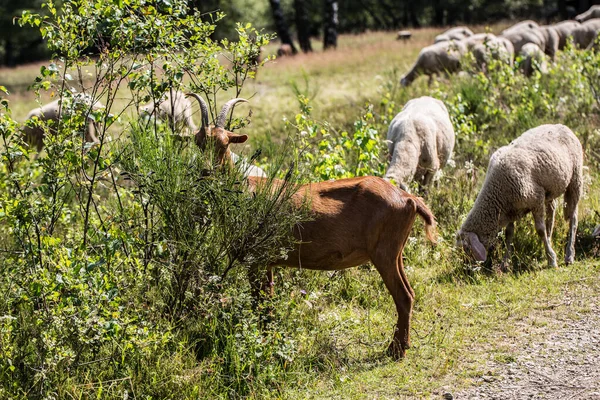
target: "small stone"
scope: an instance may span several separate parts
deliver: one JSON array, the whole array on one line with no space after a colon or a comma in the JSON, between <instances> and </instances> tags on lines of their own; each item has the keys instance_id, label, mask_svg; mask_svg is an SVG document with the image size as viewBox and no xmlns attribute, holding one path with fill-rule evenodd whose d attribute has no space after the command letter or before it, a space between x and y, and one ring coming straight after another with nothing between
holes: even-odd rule
<instances>
[{"instance_id":1,"label":"small stone","mask_svg":"<svg viewBox=\"0 0 600 400\"><path fill-rule=\"evenodd\" d=\"M454 399L453 395L449 392L445 392L442 396L444 400L452 400Z\"/></svg>"}]
</instances>

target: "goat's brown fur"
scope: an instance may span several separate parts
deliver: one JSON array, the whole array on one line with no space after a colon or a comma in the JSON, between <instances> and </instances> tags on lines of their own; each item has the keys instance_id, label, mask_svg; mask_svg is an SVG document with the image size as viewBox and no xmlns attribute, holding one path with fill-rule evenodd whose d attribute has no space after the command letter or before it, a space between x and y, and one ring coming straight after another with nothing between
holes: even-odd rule
<instances>
[{"instance_id":1,"label":"goat's brown fur","mask_svg":"<svg viewBox=\"0 0 600 400\"><path fill-rule=\"evenodd\" d=\"M316 270L340 270L373 262L394 300L398 315L397 327L387 353L396 358L402 358L409 345L409 327L414 295L403 268L402 251L417 215L424 218L428 240L434 241L434 216L421 199L404 192L382 178L369 176L306 184L300 187L292 198L296 206L300 207L308 200L312 219L294 227L294 234L298 243L285 259L276 260L268 268L267 281L261 283L256 274L256 269L251 275L254 295L258 296L261 290L272 295L273 285L272 267L278 265ZM249 186L255 188L263 183L265 178L249 177Z\"/></svg>"},{"instance_id":2,"label":"goat's brown fur","mask_svg":"<svg viewBox=\"0 0 600 400\"><path fill-rule=\"evenodd\" d=\"M402 252L417 214L424 220L428 239L434 241L435 218L421 199L405 192L382 178L369 176L306 184L299 187L292 197L293 204L297 207L303 207L308 204L312 220L294 226L294 234L298 242L294 249L284 258L278 260L269 265L266 281L258 276L258 265L251 268L249 276L254 294L257 299L261 292L273 294L273 278L272 267L278 265L316 270L340 270L372 262L381 276L394 300L398 315L398 321L388 353L395 358L402 358L409 345L410 318L415 295L406 276L403 266ZM232 134L221 128L211 128L198 133L197 140L202 139L201 148L209 141L213 142L214 147L221 150L217 152L218 164L231 165L228 155ZM248 191L257 191L269 181L264 178L249 176L248 181ZM277 190L284 182L275 180L271 187Z\"/></svg>"}]
</instances>

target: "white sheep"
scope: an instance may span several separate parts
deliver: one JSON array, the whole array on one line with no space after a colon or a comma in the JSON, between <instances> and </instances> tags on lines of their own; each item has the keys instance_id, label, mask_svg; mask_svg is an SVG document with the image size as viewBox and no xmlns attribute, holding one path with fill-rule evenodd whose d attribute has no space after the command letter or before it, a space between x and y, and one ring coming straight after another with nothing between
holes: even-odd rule
<instances>
[{"instance_id":1,"label":"white sheep","mask_svg":"<svg viewBox=\"0 0 600 400\"><path fill-rule=\"evenodd\" d=\"M575 20L579 22L584 22L591 19L596 18L600 18L600 5L593 5L585 12L580 14L575 17Z\"/></svg>"},{"instance_id":2,"label":"white sheep","mask_svg":"<svg viewBox=\"0 0 600 400\"><path fill-rule=\"evenodd\" d=\"M539 70L543 74L547 73L547 67L546 56L542 50L536 44L532 43L526 43L521 49L519 54L521 57L521 61L519 65L519 68L524 75L528 77L532 75L534 71Z\"/></svg>"},{"instance_id":3,"label":"white sheep","mask_svg":"<svg viewBox=\"0 0 600 400\"><path fill-rule=\"evenodd\" d=\"M466 46L467 51L472 51L477 45L485 43L496 38L496 35L489 33L477 33L460 41Z\"/></svg>"},{"instance_id":4,"label":"white sheep","mask_svg":"<svg viewBox=\"0 0 600 400\"><path fill-rule=\"evenodd\" d=\"M482 69L492 60L498 60L506 63L512 66L514 57L514 46L507 38L492 36L490 38L482 43L475 45L471 51L475 59L476 65Z\"/></svg>"},{"instance_id":5,"label":"white sheep","mask_svg":"<svg viewBox=\"0 0 600 400\"><path fill-rule=\"evenodd\" d=\"M455 135L448 111L443 102L432 97L425 96L408 101L400 113L395 116L391 123L387 133L388 148L390 157L390 165L385 175L386 180L393 179L400 188L407 190L406 183L410 180L416 180L422 188L428 185L436 172L445 166L452 153L455 140Z\"/></svg>"},{"instance_id":6,"label":"white sheep","mask_svg":"<svg viewBox=\"0 0 600 400\"><path fill-rule=\"evenodd\" d=\"M458 26L460 27L455 27L448 30L436 36L433 43L436 43L453 40L460 40L464 39L473 35L473 33L468 27L462 26Z\"/></svg>"},{"instance_id":7,"label":"white sheep","mask_svg":"<svg viewBox=\"0 0 600 400\"><path fill-rule=\"evenodd\" d=\"M530 212L533 214L536 231L544 243L549 266L557 266L556 254L551 246L551 240L556 204L554 199L564 194L564 217L570 224L565 253L565 264L573 263L575 253L574 244L577 226L577 209L583 186L582 170L583 154L581 143L568 127L559 125L542 125L527 131L508 145L500 148L491 156L484 183L472 208L457 234L457 244L479 261L486 261L487 252L496 242L498 232L505 226L507 250L505 257L505 264L510 259L512 251L512 241L515 221Z\"/></svg>"},{"instance_id":8,"label":"white sheep","mask_svg":"<svg viewBox=\"0 0 600 400\"><path fill-rule=\"evenodd\" d=\"M558 49L561 50L565 47L568 39L572 38L575 44L578 45L578 36L577 32L581 29L581 24L576 21L568 20L557 23L552 26L558 34L559 38Z\"/></svg>"},{"instance_id":9,"label":"white sheep","mask_svg":"<svg viewBox=\"0 0 600 400\"><path fill-rule=\"evenodd\" d=\"M64 98L55 100L40 107L31 110L26 117L26 121L33 119L37 119L44 122L50 122L49 127L51 133L55 133L62 115L68 115L75 112L77 108L84 107L83 114L86 115L93 110L98 110L105 107L98 101L92 102L91 96L79 93L70 98ZM31 146L35 146L38 152L42 151L44 144L43 142L45 134L44 129L39 126L31 126L27 122L23 129L25 139ZM89 115L84 130L85 141L89 143L99 143L96 136L97 128L95 121Z\"/></svg>"},{"instance_id":10,"label":"white sheep","mask_svg":"<svg viewBox=\"0 0 600 400\"><path fill-rule=\"evenodd\" d=\"M600 18L594 18L586 21L581 24L580 37L578 43L579 47L584 48L592 48L596 45L595 41L597 37L600 32Z\"/></svg>"},{"instance_id":11,"label":"white sheep","mask_svg":"<svg viewBox=\"0 0 600 400\"><path fill-rule=\"evenodd\" d=\"M442 73L448 75L459 70L461 60L466 52L466 45L460 41L447 41L428 46L422 49L418 56L417 60L408 73L402 77L401 82L402 86L409 86L419 75L428 75L430 84L434 75Z\"/></svg>"},{"instance_id":12,"label":"white sheep","mask_svg":"<svg viewBox=\"0 0 600 400\"><path fill-rule=\"evenodd\" d=\"M158 104L154 101L139 107L140 115L156 115L160 120L167 121L173 126L177 128L186 127L190 132L195 132L197 128L192 119L192 105L183 92L176 90L168 90L163 97L159 99Z\"/></svg>"},{"instance_id":13,"label":"white sheep","mask_svg":"<svg viewBox=\"0 0 600 400\"><path fill-rule=\"evenodd\" d=\"M246 159L239 156L231 150L231 160L235 165L239 164L240 168L243 172L245 177L250 177L250 176L267 178L267 176L264 170L257 166L248 163Z\"/></svg>"},{"instance_id":14,"label":"white sheep","mask_svg":"<svg viewBox=\"0 0 600 400\"><path fill-rule=\"evenodd\" d=\"M501 32L501 35L505 35L518 31L525 29L534 29L539 28L539 24L534 21L530 20L524 20L506 29Z\"/></svg>"},{"instance_id":15,"label":"white sheep","mask_svg":"<svg viewBox=\"0 0 600 400\"><path fill-rule=\"evenodd\" d=\"M519 54L523 46L529 43L534 43L548 55L553 60L558 49L559 41L559 36L556 30L553 27L545 26L539 28L511 30L509 33L503 33L501 36L511 41L514 47L515 54Z\"/></svg>"}]
</instances>

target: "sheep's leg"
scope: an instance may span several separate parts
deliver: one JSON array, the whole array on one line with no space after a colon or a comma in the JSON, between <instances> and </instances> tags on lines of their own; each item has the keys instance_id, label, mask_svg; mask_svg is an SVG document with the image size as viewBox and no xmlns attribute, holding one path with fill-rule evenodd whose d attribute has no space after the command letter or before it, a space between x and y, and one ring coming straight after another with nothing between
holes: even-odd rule
<instances>
[{"instance_id":1,"label":"sheep's leg","mask_svg":"<svg viewBox=\"0 0 600 400\"><path fill-rule=\"evenodd\" d=\"M547 233L545 222L545 211L543 206L532 211L533 216L535 223L535 227L536 231L542 240L544 244L549 266L552 267L557 267L556 254L552 248L550 240Z\"/></svg>"},{"instance_id":2,"label":"sheep's leg","mask_svg":"<svg viewBox=\"0 0 600 400\"><path fill-rule=\"evenodd\" d=\"M554 200L553 200L546 203L546 230L549 240L550 238L551 241L552 237L555 215L556 204Z\"/></svg>"},{"instance_id":3,"label":"sheep's leg","mask_svg":"<svg viewBox=\"0 0 600 400\"><path fill-rule=\"evenodd\" d=\"M575 254L575 250L574 246L575 242L578 219L578 204L581 194L581 175L577 173L576 177L567 188L564 197L565 203L564 212L564 216L569 222L569 229L565 251L565 264L571 264L574 260Z\"/></svg>"},{"instance_id":4,"label":"sheep's leg","mask_svg":"<svg viewBox=\"0 0 600 400\"><path fill-rule=\"evenodd\" d=\"M567 243L565 249L565 264L569 265L569 264L573 263L575 254L575 249L574 247L576 235L578 221L577 210L576 206L572 214L568 217L569 219L569 230L567 239Z\"/></svg>"},{"instance_id":5,"label":"sheep's leg","mask_svg":"<svg viewBox=\"0 0 600 400\"><path fill-rule=\"evenodd\" d=\"M502 271L508 271L508 268L512 259L513 252L514 248L513 244L514 232L514 222L510 222L505 229L505 240L506 250L502 266Z\"/></svg>"}]
</instances>

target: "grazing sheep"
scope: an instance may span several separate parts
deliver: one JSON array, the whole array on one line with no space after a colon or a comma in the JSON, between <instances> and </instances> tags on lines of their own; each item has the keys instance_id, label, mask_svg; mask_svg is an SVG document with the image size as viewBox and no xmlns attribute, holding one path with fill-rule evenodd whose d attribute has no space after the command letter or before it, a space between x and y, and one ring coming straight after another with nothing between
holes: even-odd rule
<instances>
[{"instance_id":1,"label":"grazing sheep","mask_svg":"<svg viewBox=\"0 0 600 400\"><path fill-rule=\"evenodd\" d=\"M251 177L249 176L266 178L268 176L263 169L257 166L250 164L243 158L239 156L235 153L231 151L231 161L235 164L239 164L240 168L243 172L245 177Z\"/></svg>"},{"instance_id":2,"label":"grazing sheep","mask_svg":"<svg viewBox=\"0 0 600 400\"><path fill-rule=\"evenodd\" d=\"M600 18L593 19L589 19L581 24L581 31L579 32L580 38L578 38L578 46L585 49L588 48L594 48L595 44L595 40L600 32Z\"/></svg>"},{"instance_id":3,"label":"grazing sheep","mask_svg":"<svg viewBox=\"0 0 600 400\"><path fill-rule=\"evenodd\" d=\"M105 107L98 101L92 102L91 96L79 93L75 95L72 99L66 98L56 100L37 108L31 110L25 120L29 120L35 117L41 121L54 121L50 126L50 133L55 133L62 115L67 115L74 112L76 108L81 106L85 107L84 113L89 113L89 111L101 109ZM43 127L33 126L29 126L26 124L23 128L24 137L26 142L35 147L39 153L42 150L44 145L43 140L45 135ZM89 143L99 143L96 136L97 128L96 124L93 119L88 117L84 133L85 141Z\"/></svg>"},{"instance_id":4,"label":"grazing sheep","mask_svg":"<svg viewBox=\"0 0 600 400\"><path fill-rule=\"evenodd\" d=\"M292 46L290 44L284 43L282 44L281 44L277 51L277 56L279 57L290 56L294 55Z\"/></svg>"},{"instance_id":5,"label":"grazing sheep","mask_svg":"<svg viewBox=\"0 0 600 400\"><path fill-rule=\"evenodd\" d=\"M506 29L501 32L501 35L507 35L517 31L530 29L534 29L539 28L539 24L534 21L530 20L524 20Z\"/></svg>"},{"instance_id":6,"label":"grazing sheep","mask_svg":"<svg viewBox=\"0 0 600 400\"><path fill-rule=\"evenodd\" d=\"M474 34L474 35L460 41L466 46L467 51L472 51L474 47L480 44L486 43L488 41L492 40L497 37L493 34L489 33L477 33L479 34Z\"/></svg>"},{"instance_id":7,"label":"grazing sheep","mask_svg":"<svg viewBox=\"0 0 600 400\"><path fill-rule=\"evenodd\" d=\"M417 215L424 220L426 233L429 240L434 241L435 218L422 200L398 189L380 177L364 176L359 177L306 184L298 187L291 200L294 207L305 209L311 214L311 219L294 226L293 233L297 240L293 250L283 257L267 266L267 280L260 278L257 264L251 265L249 269L249 277L255 299L260 298L261 288L265 295L272 294L274 285L272 268L279 265L288 267L330 271L346 269L372 261L394 301L398 316L391 343L388 348L388 354L397 359L402 358L410 344L410 321L415 295L404 270L402 252ZM203 150L209 142L216 150L216 163L220 165L231 165L229 143L245 140L246 135L236 135L222 128L230 106L244 99L234 99L225 104L214 127L204 124L197 134L196 143ZM265 187L266 178L247 177L248 191L253 192ZM271 188L277 192L286 183L281 180L273 179ZM201 110L203 101L199 96L191 94L201 102Z\"/></svg>"},{"instance_id":8,"label":"grazing sheep","mask_svg":"<svg viewBox=\"0 0 600 400\"><path fill-rule=\"evenodd\" d=\"M412 38L412 33L409 31L405 30L402 30L397 32L396 40L399 40L406 41Z\"/></svg>"},{"instance_id":9,"label":"grazing sheep","mask_svg":"<svg viewBox=\"0 0 600 400\"><path fill-rule=\"evenodd\" d=\"M542 50L536 44L530 43L526 43L522 48L520 52L521 60L519 67L521 71L525 76L530 77L535 70L539 70L543 74L547 73L547 67L546 56Z\"/></svg>"},{"instance_id":10,"label":"grazing sheep","mask_svg":"<svg viewBox=\"0 0 600 400\"><path fill-rule=\"evenodd\" d=\"M556 31L559 37L558 49L562 51L566 45L568 38L573 38L575 44L578 44L574 34L581 28L581 24L576 21L568 20L552 25L552 26Z\"/></svg>"},{"instance_id":11,"label":"grazing sheep","mask_svg":"<svg viewBox=\"0 0 600 400\"><path fill-rule=\"evenodd\" d=\"M567 39L571 37L575 46L578 48L584 49L592 47L595 39L600 31L600 18L594 18L581 23L573 21L567 21L554 25L554 27L561 37L561 41L559 42L559 46L566 44ZM564 34L564 43L562 37Z\"/></svg>"},{"instance_id":12,"label":"grazing sheep","mask_svg":"<svg viewBox=\"0 0 600 400\"><path fill-rule=\"evenodd\" d=\"M387 133L388 148L390 156L390 165L385 175L385 179L393 179L400 188L407 190L407 182L414 179L422 187L426 187L431 181L436 172L445 166L452 153L455 140L455 135L448 111L443 102L432 97L425 96L408 101L391 123Z\"/></svg>"},{"instance_id":13,"label":"grazing sheep","mask_svg":"<svg viewBox=\"0 0 600 400\"><path fill-rule=\"evenodd\" d=\"M548 55L553 60L558 49L559 39L558 34L554 28L548 26L536 28L515 30L501 35L513 43L515 54L519 54L523 46L528 43L534 43Z\"/></svg>"},{"instance_id":14,"label":"grazing sheep","mask_svg":"<svg viewBox=\"0 0 600 400\"><path fill-rule=\"evenodd\" d=\"M473 32L468 28L464 26L460 26L458 27L454 27L435 37L434 43L436 43L453 40L460 40L464 39L473 35Z\"/></svg>"},{"instance_id":15,"label":"grazing sheep","mask_svg":"<svg viewBox=\"0 0 600 400\"><path fill-rule=\"evenodd\" d=\"M514 57L514 47L510 41L503 37L497 37L493 36L488 40L473 47L471 51L475 59L476 65L483 70L491 60L499 60L512 66Z\"/></svg>"},{"instance_id":16,"label":"grazing sheep","mask_svg":"<svg viewBox=\"0 0 600 400\"><path fill-rule=\"evenodd\" d=\"M574 244L577 226L577 207L582 191L583 150L579 140L569 128L563 125L541 125L524 133L508 145L500 148L491 156L484 183L471 210L457 235L457 244L461 246L478 261L486 261L488 249L495 243L498 232L505 226L507 249L505 264L511 258L514 221L531 212L534 218L536 231L544 243L549 266L557 266L556 255L551 246L551 239L554 221L555 199L564 194L564 217L570 224L565 253L565 264L573 263L575 253Z\"/></svg>"},{"instance_id":17,"label":"grazing sheep","mask_svg":"<svg viewBox=\"0 0 600 400\"><path fill-rule=\"evenodd\" d=\"M192 119L192 106L190 101L185 96L183 92L176 90L168 90L163 97L159 100L158 104L153 101L143 106L139 106L140 115L151 115L155 114L160 119L164 121L168 121L171 126L177 129L183 126L187 128L190 132L194 132L197 128Z\"/></svg>"},{"instance_id":18,"label":"grazing sheep","mask_svg":"<svg viewBox=\"0 0 600 400\"><path fill-rule=\"evenodd\" d=\"M581 23L589 20L595 18L600 18L600 5L592 5L587 11L583 13L576 16L575 20Z\"/></svg>"},{"instance_id":19,"label":"grazing sheep","mask_svg":"<svg viewBox=\"0 0 600 400\"><path fill-rule=\"evenodd\" d=\"M460 62L462 57L466 52L466 46L459 41L442 42L428 46L422 49L418 56L417 60L409 72L401 78L401 85L408 86L419 76L424 74L429 76L429 83L432 83L433 75L443 73L447 75L457 71L460 67Z\"/></svg>"}]
</instances>

